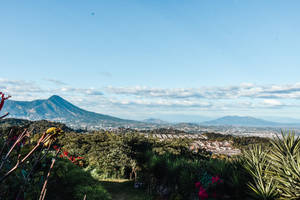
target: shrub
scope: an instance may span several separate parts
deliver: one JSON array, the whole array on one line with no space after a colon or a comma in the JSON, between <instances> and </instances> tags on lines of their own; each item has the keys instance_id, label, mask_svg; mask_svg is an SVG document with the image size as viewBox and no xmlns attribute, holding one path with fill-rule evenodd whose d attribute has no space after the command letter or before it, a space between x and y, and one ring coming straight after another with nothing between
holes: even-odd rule
<instances>
[{"instance_id":1,"label":"shrub","mask_svg":"<svg viewBox=\"0 0 300 200\"><path fill-rule=\"evenodd\" d=\"M91 175L77 166L65 159L59 159L54 168L53 169L51 177L49 180L48 192L47 199L67 199L82 200L85 194L87 199L92 200L107 200L111 199L110 195L107 192L100 184L100 183L93 179Z\"/></svg>"}]
</instances>

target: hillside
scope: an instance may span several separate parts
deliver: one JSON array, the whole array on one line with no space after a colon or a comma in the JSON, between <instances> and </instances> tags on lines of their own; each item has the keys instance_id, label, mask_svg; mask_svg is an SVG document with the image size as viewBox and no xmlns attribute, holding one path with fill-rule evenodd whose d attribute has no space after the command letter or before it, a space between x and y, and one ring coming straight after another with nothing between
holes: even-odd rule
<instances>
[{"instance_id":1,"label":"hillside","mask_svg":"<svg viewBox=\"0 0 300 200\"><path fill-rule=\"evenodd\" d=\"M146 123L159 124L164 125L171 124L169 122L154 118L149 118L142 121Z\"/></svg>"},{"instance_id":2,"label":"hillside","mask_svg":"<svg viewBox=\"0 0 300 200\"><path fill-rule=\"evenodd\" d=\"M264 127L271 126L269 127L278 126L282 126L283 124L275 122L268 121L252 117L242 116L224 116L226 117L218 118L219 119L203 122L203 124L207 125L224 126L222 125L239 126L253 126Z\"/></svg>"},{"instance_id":3,"label":"hillside","mask_svg":"<svg viewBox=\"0 0 300 200\"><path fill-rule=\"evenodd\" d=\"M122 119L108 115L100 114L93 112L87 111L76 106L59 96L54 95L49 98L44 100L24 101L17 101L9 100L7 101L3 110L10 113L9 117L16 118L31 120L48 120L61 122L66 124L72 127L78 128L87 127L93 127L102 128L123 126L127 127L138 127L144 124L144 123L136 121Z\"/></svg>"}]
</instances>

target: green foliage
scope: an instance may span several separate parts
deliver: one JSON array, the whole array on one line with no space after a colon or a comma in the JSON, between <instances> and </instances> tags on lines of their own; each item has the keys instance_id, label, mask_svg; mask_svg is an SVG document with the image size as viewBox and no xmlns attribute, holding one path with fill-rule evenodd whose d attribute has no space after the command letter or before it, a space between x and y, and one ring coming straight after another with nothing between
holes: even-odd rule
<instances>
[{"instance_id":1,"label":"green foliage","mask_svg":"<svg viewBox=\"0 0 300 200\"><path fill-rule=\"evenodd\" d=\"M90 174L72 163L68 160L63 158L57 160L51 172L51 175L49 179L47 190L46 199L52 200L75 199L82 200L85 193L87 195L87 199L107 200L111 199L110 196L98 181L94 180ZM2 184L0 188L0 197L8 200L17 198L15 197L23 186L25 187L24 199L29 200L34 199L38 199L43 184L49 168L52 156L47 156L42 162L35 167L35 172L30 177L29 182L26 181L25 177L31 170L32 166L28 163L19 169ZM24 147L21 152L25 153L31 149L28 147ZM11 162L16 162L15 159L16 155L12 155ZM7 166L9 169L11 166Z\"/></svg>"},{"instance_id":2,"label":"green foliage","mask_svg":"<svg viewBox=\"0 0 300 200\"><path fill-rule=\"evenodd\" d=\"M111 178L133 178L144 183L150 193L156 193L161 186L166 187L173 193L174 192L180 196L187 197L194 191L194 182L200 169L203 165L202 161L208 158L207 152L201 151L194 153L189 150L189 145L190 141L185 139L176 139L168 141L162 141L152 138L147 138L140 134L131 132L123 134L118 134L102 131L96 131L89 134L80 134L76 133L66 134L60 138L60 142L69 152L78 154L86 158L86 169L95 177L100 179Z\"/></svg>"},{"instance_id":3,"label":"green foliage","mask_svg":"<svg viewBox=\"0 0 300 200\"><path fill-rule=\"evenodd\" d=\"M116 134L111 132L100 131L96 131L89 134L84 134L74 133L66 134L60 138L60 143L72 154L77 154L86 158L86 168L94 173L92 174L99 178L129 178L131 173L134 172L142 171L148 161L146 154L148 152L152 152L157 155L171 154L189 158L204 158L207 154L203 152L196 154L192 153L189 149L189 141L185 140L159 141L152 138L147 138L141 134L135 133Z\"/></svg>"},{"instance_id":4,"label":"green foliage","mask_svg":"<svg viewBox=\"0 0 300 200\"><path fill-rule=\"evenodd\" d=\"M113 200L122 200L120 199L129 200L154 200L155 198L148 194L144 191L144 188L141 188L137 189L133 187L134 182L132 181L128 181L116 182L116 180L111 180L113 181L101 181L101 185L111 194Z\"/></svg>"},{"instance_id":5,"label":"green foliage","mask_svg":"<svg viewBox=\"0 0 300 200\"><path fill-rule=\"evenodd\" d=\"M154 194L160 194L166 189L168 194L178 198L187 199L195 194L195 189L194 184L199 178L200 174L206 171L214 175L220 175L224 181L224 185L227 193L231 196L241 197L244 194L239 192L245 189L249 178L242 168L241 160L237 159L210 159L208 153L204 151L200 151L194 154L189 148L190 140L186 139L176 139L165 141L160 141L151 137L147 138L139 133L131 132L120 134L102 131L96 131L89 134L82 134L74 133L66 134L60 138L61 144L68 149L71 154L78 154L86 158L86 168L93 176L100 179L107 178L136 178L136 180L142 182L149 193ZM137 177L131 176L133 172Z\"/></svg>"},{"instance_id":6,"label":"green foliage","mask_svg":"<svg viewBox=\"0 0 300 200\"><path fill-rule=\"evenodd\" d=\"M89 170L93 170L97 173L99 178L122 178L126 176L126 172L131 168L132 159L130 157L130 149L127 144L123 142L123 138L120 136L112 133L104 132L95 132L91 134L83 134L73 133L67 136L63 136L61 139L61 143L68 149L71 154L77 154L83 156L86 160L86 166Z\"/></svg>"},{"instance_id":7,"label":"green foliage","mask_svg":"<svg viewBox=\"0 0 300 200\"><path fill-rule=\"evenodd\" d=\"M213 134L208 135L210 140L232 140L234 145L246 148L253 144L259 144L244 152L243 157L233 157L211 156L205 151L192 152L189 148L191 140L187 139L176 139L160 141L154 138L148 138L136 132L115 133L104 131L96 131L87 134L68 132L58 137L58 145L62 145L68 151L70 156L78 155L84 157L83 164L84 170L65 159L58 159L53 168L48 184L46 199L82 199L86 193L88 199L110 199L118 196L113 189L109 188L114 195L110 195L102 185L107 185L98 179L132 179L143 184L139 194L146 199L151 199L151 195L157 195L161 198L176 199L192 199L196 197L195 182L203 180L204 173L214 176L218 175L224 182L218 190L219 194L230 196L233 200L246 198L246 191L251 193L256 199L275 199L279 197L283 199L299 199L299 151L299 139L292 134L286 135L274 140L255 138L257 137L243 138ZM34 199L39 196L43 181L46 176L54 150L50 150L50 156L37 166L36 172L27 184L25 199ZM33 165L27 163L5 182L4 186L0 188L0 195L5 194L6 199L15 199L15 194L21 184L24 184L24 170L27 174ZM22 148L16 148L12 153L12 159L9 168L15 163L18 153L26 155L41 135L36 133ZM132 185L126 185L126 190L135 193ZM3 132L0 142L0 148L7 132ZM21 131L20 127L15 126L14 132ZM132 194L127 198L140 199ZM144 195L143 190L147 190L150 195ZM126 196L125 191L120 193ZM47 126L42 125L41 130Z\"/></svg>"},{"instance_id":8,"label":"green foliage","mask_svg":"<svg viewBox=\"0 0 300 200\"><path fill-rule=\"evenodd\" d=\"M87 172L75 165L67 159L61 158L63 159L57 159L48 181L47 188L46 199L81 199L86 194L88 199L107 200L111 199L110 196L102 186L97 181L93 179L89 172ZM0 198L7 199L7 200L14 199L19 195L19 198L23 198L27 200L38 199L39 196L50 166L52 158L55 156L55 151L50 148L50 151L39 147L26 162L22 164L19 168L0 185ZM22 159L27 154L28 154L36 144L36 140L41 136L38 133L24 144L16 146L10 155L8 162L5 162L0 171L0 178L17 163L17 158L20 153ZM3 149L6 153L12 144L10 142L4 147L4 140L8 140L4 132L0 138L0 149ZM12 129L12 133L18 135L20 130L16 128L17 129ZM37 159L40 156L45 158L36 163Z\"/></svg>"},{"instance_id":9,"label":"green foliage","mask_svg":"<svg viewBox=\"0 0 300 200\"><path fill-rule=\"evenodd\" d=\"M176 193L184 198L189 198L191 194L194 190L194 183L197 179L199 171L203 165L203 162L196 160L192 160L182 157L168 153L163 155L157 155L153 153L149 155L149 160L145 168L145 172L144 174L148 176L145 179L152 190L152 192L155 191L161 192L159 190L163 189L167 189L169 194L174 194Z\"/></svg>"},{"instance_id":10,"label":"green foliage","mask_svg":"<svg viewBox=\"0 0 300 200\"><path fill-rule=\"evenodd\" d=\"M264 149L260 146L255 146L251 149L244 152L245 161L245 167L252 177L254 182L249 183L250 188L255 192L256 196L261 199L275 199L279 195L280 199L300 199L300 137L295 137L295 133L284 133L283 131L281 136L271 140L271 147L267 149Z\"/></svg>"},{"instance_id":11,"label":"green foliage","mask_svg":"<svg viewBox=\"0 0 300 200\"><path fill-rule=\"evenodd\" d=\"M278 192L276 191L276 187L277 187L276 183L272 177L269 177L267 171L268 171L270 167L270 163L268 160L267 156L267 152L264 152L261 146L254 146L253 148L249 150L244 152L245 162L245 167L246 169L250 174L252 178L252 182L249 183L249 186L254 192L253 196L258 199L267 200L269 200L276 199Z\"/></svg>"},{"instance_id":12,"label":"green foliage","mask_svg":"<svg viewBox=\"0 0 300 200\"><path fill-rule=\"evenodd\" d=\"M277 188L281 195L281 199L300 199L300 137L296 137L295 134L291 132L287 133L282 133L282 138L278 137L271 141L272 146L271 151L268 155L268 157L271 161L270 169L269 171L270 177L274 177L274 178L278 185Z\"/></svg>"},{"instance_id":13,"label":"green foliage","mask_svg":"<svg viewBox=\"0 0 300 200\"><path fill-rule=\"evenodd\" d=\"M223 178L224 182L222 188L219 188L220 191L217 191L221 194L226 194L230 196L234 199L241 199L245 197L246 195L247 197L246 192L240 192L242 191L246 191L247 189L247 182L251 179L243 168L243 163L244 161L238 157L230 157L232 158L216 159L208 159L210 160L204 162L202 166L203 171L200 178L199 179L200 181L203 175L203 172L209 174L216 176L217 174L222 180Z\"/></svg>"},{"instance_id":14,"label":"green foliage","mask_svg":"<svg viewBox=\"0 0 300 200\"><path fill-rule=\"evenodd\" d=\"M67 199L82 200L85 194L89 200L107 200L112 199L108 193L101 185L98 181L94 180L88 172L82 170L82 169L65 159L60 159L56 164L52 172L51 178L49 180L49 185L47 195L47 199Z\"/></svg>"}]
</instances>

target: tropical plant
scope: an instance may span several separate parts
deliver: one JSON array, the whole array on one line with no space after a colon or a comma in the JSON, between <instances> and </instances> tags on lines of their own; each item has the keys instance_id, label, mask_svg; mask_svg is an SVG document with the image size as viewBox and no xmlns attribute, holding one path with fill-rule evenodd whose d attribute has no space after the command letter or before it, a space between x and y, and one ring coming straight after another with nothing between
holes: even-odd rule
<instances>
[{"instance_id":1,"label":"tropical plant","mask_svg":"<svg viewBox=\"0 0 300 200\"><path fill-rule=\"evenodd\" d=\"M263 151L262 147L258 145L255 145L250 149L244 152L244 157L245 161L244 166L247 171L248 171L252 178L252 181L248 184L251 189L254 193L251 193L254 198L261 200L271 200L275 199L278 195L277 188L277 184L273 177L270 177L268 172L270 168L270 164L271 164L268 159L268 152Z\"/></svg>"},{"instance_id":2,"label":"tropical plant","mask_svg":"<svg viewBox=\"0 0 300 200\"><path fill-rule=\"evenodd\" d=\"M281 194L281 199L300 199L300 137L296 137L294 132L285 133L282 131L281 138L278 136L271 141L272 147L269 154L267 155L267 159L269 159L271 163L269 171L269 176L275 179L279 193Z\"/></svg>"},{"instance_id":3,"label":"tropical plant","mask_svg":"<svg viewBox=\"0 0 300 200\"><path fill-rule=\"evenodd\" d=\"M267 149L264 149L260 146L255 146L251 149L244 152L245 167L253 179L249 186L254 192L255 196L260 199L275 199L277 196L281 199L300 199L300 138L296 136L294 132L287 133L282 131L281 136L278 136L270 141L271 146Z\"/></svg>"}]
</instances>

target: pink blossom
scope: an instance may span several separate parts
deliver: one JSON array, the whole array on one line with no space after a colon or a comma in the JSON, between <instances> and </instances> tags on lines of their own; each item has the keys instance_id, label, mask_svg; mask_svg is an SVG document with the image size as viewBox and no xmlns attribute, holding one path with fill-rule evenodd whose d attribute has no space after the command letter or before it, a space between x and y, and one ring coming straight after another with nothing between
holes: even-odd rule
<instances>
[{"instance_id":1,"label":"pink blossom","mask_svg":"<svg viewBox=\"0 0 300 200\"><path fill-rule=\"evenodd\" d=\"M219 176L215 176L217 177L212 177L212 184L215 183L216 183L220 180Z\"/></svg>"},{"instance_id":2,"label":"pink blossom","mask_svg":"<svg viewBox=\"0 0 300 200\"><path fill-rule=\"evenodd\" d=\"M201 186L200 186L198 194L198 196L200 200L204 200L204 199L208 198L208 195L205 189Z\"/></svg>"},{"instance_id":3,"label":"pink blossom","mask_svg":"<svg viewBox=\"0 0 300 200\"><path fill-rule=\"evenodd\" d=\"M200 188L201 187L201 183L200 182L196 182L195 185L196 188Z\"/></svg>"}]
</instances>

